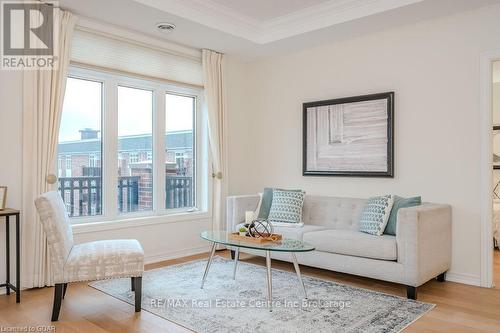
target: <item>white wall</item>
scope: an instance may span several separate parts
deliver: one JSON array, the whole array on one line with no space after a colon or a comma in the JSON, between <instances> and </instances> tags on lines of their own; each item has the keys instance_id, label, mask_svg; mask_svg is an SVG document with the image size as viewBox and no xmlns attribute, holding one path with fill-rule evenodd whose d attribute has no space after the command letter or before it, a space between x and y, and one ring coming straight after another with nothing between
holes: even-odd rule
<instances>
[{"instance_id":1,"label":"white wall","mask_svg":"<svg viewBox=\"0 0 500 333\"><path fill-rule=\"evenodd\" d=\"M208 251L208 244L199 237L201 230L211 229L211 219L192 219L174 223L163 223L161 216L155 219L158 224L143 226L134 226L112 230L96 231L86 231L79 227L75 234L75 243L103 239L134 238L140 241L145 251L146 262L155 262L201 252ZM22 180L22 73L18 71L0 71L0 185L8 185L8 195L7 206L20 209L22 198L21 194ZM5 281L5 224L2 219L0 223L0 281ZM14 262L15 258L13 250L11 256L11 281L15 281ZM11 227L11 241L12 251L14 248L14 231ZM6 291L2 288L0 294Z\"/></svg>"},{"instance_id":2,"label":"white wall","mask_svg":"<svg viewBox=\"0 0 500 333\"><path fill-rule=\"evenodd\" d=\"M256 193L266 186L276 186L305 189L308 193L340 196L367 197L378 194L421 195L425 201L448 203L453 206L453 254L450 278L479 284L480 264L480 189L479 148L480 144L479 121L479 70L480 54L484 51L500 49L500 5L468 12L363 36L355 39L309 49L296 53L248 64L229 61L228 70L238 74L228 77L229 96L233 96L228 102L230 140L229 145L230 194ZM303 177L301 168L302 148L302 103L312 101L381 92L395 91L395 179L320 177Z\"/></svg>"}]
</instances>

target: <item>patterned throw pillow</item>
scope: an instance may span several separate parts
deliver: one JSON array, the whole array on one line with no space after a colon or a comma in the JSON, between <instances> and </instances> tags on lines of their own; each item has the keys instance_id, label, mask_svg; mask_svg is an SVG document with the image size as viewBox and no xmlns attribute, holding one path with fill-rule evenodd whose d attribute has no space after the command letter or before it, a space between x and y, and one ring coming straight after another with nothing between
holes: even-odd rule
<instances>
[{"instance_id":1,"label":"patterned throw pillow","mask_svg":"<svg viewBox=\"0 0 500 333\"><path fill-rule=\"evenodd\" d=\"M268 219L271 223L292 223L297 224L301 223L302 217L302 211L305 194L305 192L301 191L290 191L274 189L271 207L269 214Z\"/></svg>"},{"instance_id":2,"label":"patterned throw pillow","mask_svg":"<svg viewBox=\"0 0 500 333\"><path fill-rule=\"evenodd\" d=\"M359 230L366 233L380 236L382 235L388 222L394 200L392 195L384 195L386 196L371 197L366 203L363 209L359 226Z\"/></svg>"}]
</instances>

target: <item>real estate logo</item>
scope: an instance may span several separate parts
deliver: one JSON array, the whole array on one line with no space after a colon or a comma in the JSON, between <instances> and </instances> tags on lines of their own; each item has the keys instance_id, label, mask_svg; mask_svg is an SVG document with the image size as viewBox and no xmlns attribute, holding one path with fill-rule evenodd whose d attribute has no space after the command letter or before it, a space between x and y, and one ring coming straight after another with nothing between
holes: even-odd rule
<instances>
[{"instance_id":1,"label":"real estate logo","mask_svg":"<svg viewBox=\"0 0 500 333\"><path fill-rule=\"evenodd\" d=\"M56 67L57 59L54 57L58 30L54 28L58 19L58 13L55 9L58 5L54 2L22 1L1 1L1 60L0 69L6 69L17 70L46 69L50 70Z\"/></svg>"}]
</instances>

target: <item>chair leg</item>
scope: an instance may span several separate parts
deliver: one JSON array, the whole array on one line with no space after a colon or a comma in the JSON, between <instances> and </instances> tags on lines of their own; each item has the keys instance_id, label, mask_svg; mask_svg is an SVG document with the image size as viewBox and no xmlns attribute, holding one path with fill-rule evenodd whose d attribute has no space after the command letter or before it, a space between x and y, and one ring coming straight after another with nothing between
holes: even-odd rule
<instances>
[{"instance_id":1,"label":"chair leg","mask_svg":"<svg viewBox=\"0 0 500 333\"><path fill-rule=\"evenodd\" d=\"M135 277L131 277L131 291L135 291Z\"/></svg>"},{"instance_id":2,"label":"chair leg","mask_svg":"<svg viewBox=\"0 0 500 333\"><path fill-rule=\"evenodd\" d=\"M443 273L437 276L437 278L436 278L438 282L444 282L445 280L446 272Z\"/></svg>"},{"instance_id":3,"label":"chair leg","mask_svg":"<svg viewBox=\"0 0 500 333\"><path fill-rule=\"evenodd\" d=\"M135 312L139 312L141 311L142 291L142 277L135 277L134 280L135 302Z\"/></svg>"},{"instance_id":4,"label":"chair leg","mask_svg":"<svg viewBox=\"0 0 500 333\"><path fill-rule=\"evenodd\" d=\"M62 299L66 298L65 297L68 285L68 283L64 283L63 286L63 292Z\"/></svg>"},{"instance_id":5,"label":"chair leg","mask_svg":"<svg viewBox=\"0 0 500 333\"><path fill-rule=\"evenodd\" d=\"M235 250L231 250L230 252L231 256L231 259L234 260L235 258Z\"/></svg>"},{"instance_id":6,"label":"chair leg","mask_svg":"<svg viewBox=\"0 0 500 333\"><path fill-rule=\"evenodd\" d=\"M51 321L57 321L58 319L61 305L63 293L63 284L56 284L55 286L54 295L53 306L52 317Z\"/></svg>"},{"instance_id":7,"label":"chair leg","mask_svg":"<svg viewBox=\"0 0 500 333\"><path fill-rule=\"evenodd\" d=\"M407 286L407 298L409 299L416 300L417 298L417 288L412 286Z\"/></svg>"}]
</instances>

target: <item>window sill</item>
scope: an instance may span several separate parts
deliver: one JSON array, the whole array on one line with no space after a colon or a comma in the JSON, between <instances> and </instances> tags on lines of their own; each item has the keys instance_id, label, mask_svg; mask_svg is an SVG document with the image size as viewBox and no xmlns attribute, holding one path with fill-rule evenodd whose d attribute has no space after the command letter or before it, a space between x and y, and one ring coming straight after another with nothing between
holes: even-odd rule
<instances>
[{"instance_id":1,"label":"window sill","mask_svg":"<svg viewBox=\"0 0 500 333\"><path fill-rule=\"evenodd\" d=\"M133 228L152 225L163 224L176 223L188 221L195 221L211 219L212 215L208 212L198 211L200 212L185 212L173 214L136 217L130 217L124 218L120 216L116 220L108 221L85 222L72 225L73 234L79 234L90 233L109 230L114 230L128 228Z\"/></svg>"}]
</instances>

